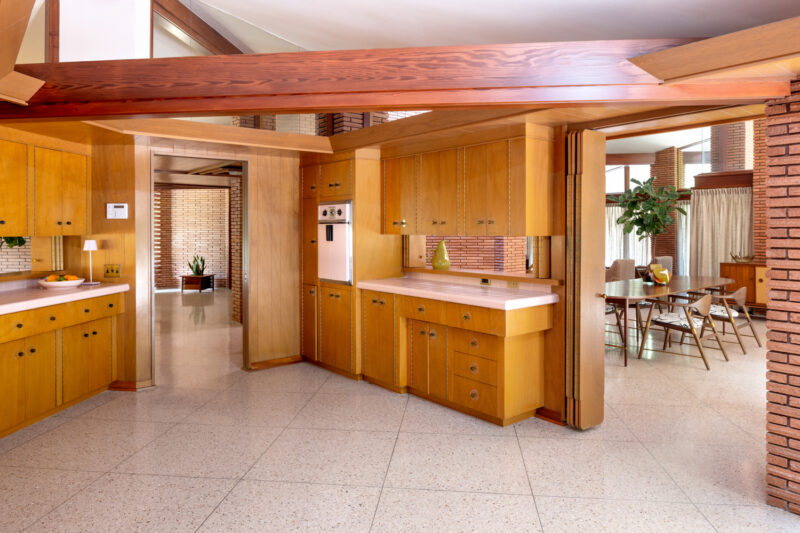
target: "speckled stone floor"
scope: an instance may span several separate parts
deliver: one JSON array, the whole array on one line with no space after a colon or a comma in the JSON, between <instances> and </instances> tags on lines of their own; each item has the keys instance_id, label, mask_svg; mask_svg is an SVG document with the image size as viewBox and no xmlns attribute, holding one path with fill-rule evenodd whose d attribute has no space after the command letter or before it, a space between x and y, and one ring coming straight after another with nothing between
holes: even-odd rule
<instances>
[{"instance_id":1,"label":"speckled stone floor","mask_svg":"<svg viewBox=\"0 0 800 533\"><path fill-rule=\"evenodd\" d=\"M252 373L241 372L241 327L229 321L229 292L198 294L158 293L157 388L136 393L107 392L0 440L0 531L375 531L600 532L800 531L800 518L764 505L765 434L765 351L746 338L747 356L734 344L727 344L731 361L726 363L718 351L710 350L712 370L707 373L699 359L650 352L624 369L620 350L609 348L606 354L606 421L599 427L582 432L532 419L504 429L421 400L343 378L305 363ZM660 332L650 343L660 345Z\"/></svg>"}]
</instances>

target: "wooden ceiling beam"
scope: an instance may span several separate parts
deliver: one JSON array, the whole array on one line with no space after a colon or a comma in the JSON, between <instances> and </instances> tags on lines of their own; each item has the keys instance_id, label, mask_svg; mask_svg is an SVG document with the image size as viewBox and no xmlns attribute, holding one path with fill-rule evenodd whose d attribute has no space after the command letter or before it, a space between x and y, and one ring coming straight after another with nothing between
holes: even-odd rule
<instances>
[{"instance_id":1,"label":"wooden ceiling beam","mask_svg":"<svg viewBox=\"0 0 800 533\"><path fill-rule=\"evenodd\" d=\"M698 111L694 113L668 116L635 122L622 122L616 125L607 125L596 129L604 132L609 140L623 138L695 128L759 119L764 117L764 104L754 104L750 105L712 109L705 111Z\"/></svg>"},{"instance_id":2,"label":"wooden ceiling beam","mask_svg":"<svg viewBox=\"0 0 800 533\"><path fill-rule=\"evenodd\" d=\"M214 54L218 55L237 54L243 54L241 50L204 21L178 0L152 0L153 11L173 24L199 44Z\"/></svg>"},{"instance_id":3,"label":"wooden ceiling beam","mask_svg":"<svg viewBox=\"0 0 800 533\"><path fill-rule=\"evenodd\" d=\"M624 153L610 154L606 153L606 165L649 165L655 163L655 153Z\"/></svg>"}]
</instances>

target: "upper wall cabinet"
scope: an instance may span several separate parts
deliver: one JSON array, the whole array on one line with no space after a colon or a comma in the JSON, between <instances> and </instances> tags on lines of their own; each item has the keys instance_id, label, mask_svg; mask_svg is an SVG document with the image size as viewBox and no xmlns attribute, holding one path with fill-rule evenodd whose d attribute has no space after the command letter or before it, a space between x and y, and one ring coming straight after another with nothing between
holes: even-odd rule
<instances>
[{"instance_id":1,"label":"upper wall cabinet","mask_svg":"<svg viewBox=\"0 0 800 533\"><path fill-rule=\"evenodd\" d=\"M0 191L0 236L29 236L28 225L27 186L27 148L25 144L0 140Z\"/></svg>"},{"instance_id":2,"label":"upper wall cabinet","mask_svg":"<svg viewBox=\"0 0 800 533\"><path fill-rule=\"evenodd\" d=\"M301 168L303 198L306 199L318 198L319 193L320 173L320 165L309 165Z\"/></svg>"},{"instance_id":3,"label":"upper wall cabinet","mask_svg":"<svg viewBox=\"0 0 800 533\"><path fill-rule=\"evenodd\" d=\"M321 164L319 198L324 201L328 200L351 199L353 195L353 159Z\"/></svg>"},{"instance_id":4,"label":"upper wall cabinet","mask_svg":"<svg viewBox=\"0 0 800 533\"><path fill-rule=\"evenodd\" d=\"M83 235L88 233L88 181L87 156L36 147L34 153L34 235L39 236L68 235Z\"/></svg>"},{"instance_id":5,"label":"upper wall cabinet","mask_svg":"<svg viewBox=\"0 0 800 533\"><path fill-rule=\"evenodd\" d=\"M486 236L546 236L552 233L554 174L553 166L554 148L553 129L543 126L525 125L525 135L443 150L383 159L384 187L384 233Z\"/></svg>"}]
</instances>

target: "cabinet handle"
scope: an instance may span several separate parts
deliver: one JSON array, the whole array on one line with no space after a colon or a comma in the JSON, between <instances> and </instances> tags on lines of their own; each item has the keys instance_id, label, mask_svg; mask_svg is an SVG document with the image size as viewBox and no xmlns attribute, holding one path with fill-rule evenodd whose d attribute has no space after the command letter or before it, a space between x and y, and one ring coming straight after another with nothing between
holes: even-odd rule
<instances>
[{"instance_id":1,"label":"cabinet handle","mask_svg":"<svg viewBox=\"0 0 800 533\"><path fill-rule=\"evenodd\" d=\"M462 320L469 321L471 318L471 314L469 313L465 313L462 318L464 319Z\"/></svg>"},{"instance_id":2,"label":"cabinet handle","mask_svg":"<svg viewBox=\"0 0 800 533\"><path fill-rule=\"evenodd\" d=\"M758 281L759 283L763 283L764 282L763 278L759 278Z\"/></svg>"},{"instance_id":3,"label":"cabinet handle","mask_svg":"<svg viewBox=\"0 0 800 533\"><path fill-rule=\"evenodd\" d=\"M329 297L332 297L330 298L334 297L334 294L333 293L329 293Z\"/></svg>"},{"instance_id":4,"label":"cabinet handle","mask_svg":"<svg viewBox=\"0 0 800 533\"><path fill-rule=\"evenodd\" d=\"M435 331L431 331L429 334L430 339L431 338L435 338L436 337L436 333Z\"/></svg>"},{"instance_id":5,"label":"cabinet handle","mask_svg":"<svg viewBox=\"0 0 800 533\"><path fill-rule=\"evenodd\" d=\"M97 331L92 331L92 335L97 335Z\"/></svg>"},{"instance_id":6,"label":"cabinet handle","mask_svg":"<svg viewBox=\"0 0 800 533\"><path fill-rule=\"evenodd\" d=\"M432 225L436 225L437 223L436 219L435 221L434 219L432 222Z\"/></svg>"},{"instance_id":7,"label":"cabinet handle","mask_svg":"<svg viewBox=\"0 0 800 533\"><path fill-rule=\"evenodd\" d=\"M0 220L0 225L4 225L6 223L5 220Z\"/></svg>"},{"instance_id":8,"label":"cabinet handle","mask_svg":"<svg viewBox=\"0 0 800 533\"><path fill-rule=\"evenodd\" d=\"M35 353L36 351L36 349L35 348L31 348L30 351L30 353Z\"/></svg>"},{"instance_id":9,"label":"cabinet handle","mask_svg":"<svg viewBox=\"0 0 800 533\"><path fill-rule=\"evenodd\" d=\"M66 223L67 225L71 225L71 221L67 221Z\"/></svg>"},{"instance_id":10,"label":"cabinet handle","mask_svg":"<svg viewBox=\"0 0 800 533\"><path fill-rule=\"evenodd\" d=\"M336 299L340 298L340 295L339 294L335 294L334 296Z\"/></svg>"},{"instance_id":11,"label":"cabinet handle","mask_svg":"<svg viewBox=\"0 0 800 533\"><path fill-rule=\"evenodd\" d=\"M113 308L114 306L114 304L113 303L109 303L108 306L109 308Z\"/></svg>"},{"instance_id":12,"label":"cabinet handle","mask_svg":"<svg viewBox=\"0 0 800 533\"><path fill-rule=\"evenodd\" d=\"M312 288L309 292L309 294L313 295L315 294L315 290L313 289Z\"/></svg>"},{"instance_id":13,"label":"cabinet handle","mask_svg":"<svg viewBox=\"0 0 800 533\"><path fill-rule=\"evenodd\" d=\"M379 302L380 305L385 305L386 301L383 299L382 298Z\"/></svg>"},{"instance_id":14,"label":"cabinet handle","mask_svg":"<svg viewBox=\"0 0 800 533\"><path fill-rule=\"evenodd\" d=\"M470 346L472 347L476 347L478 346L478 342L477 339L472 339L470 342Z\"/></svg>"},{"instance_id":15,"label":"cabinet handle","mask_svg":"<svg viewBox=\"0 0 800 533\"><path fill-rule=\"evenodd\" d=\"M487 223L490 224L494 224L494 220L490 219L489 219Z\"/></svg>"},{"instance_id":16,"label":"cabinet handle","mask_svg":"<svg viewBox=\"0 0 800 533\"><path fill-rule=\"evenodd\" d=\"M476 400L479 398L479 394L477 390L474 389L470 391L469 395L471 400Z\"/></svg>"},{"instance_id":17,"label":"cabinet handle","mask_svg":"<svg viewBox=\"0 0 800 533\"><path fill-rule=\"evenodd\" d=\"M50 321L55 321L56 319L56 317L55 316L51 316L49 317Z\"/></svg>"},{"instance_id":18,"label":"cabinet handle","mask_svg":"<svg viewBox=\"0 0 800 533\"><path fill-rule=\"evenodd\" d=\"M423 306L419 306L417 309L418 312L423 313L425 311L425 307Z\"/></svg>"},{"instance_id":19,"label":"cabinet handle","mask_svg":"<svg viewBox=\"0 0 800 533\"><path fill-rule=\"evenodd\" d=\"M310 188L311 191L316 190L316 186L315 185L311 185Z\"/></svg>"},{"instance_id":20,"label":"cabinet handle","mask_svg":"<svg viewBox=\"0 0 800 533\"><path fill-rule=\"evenodd\" d=\"M446 220L443 220L439 222L440 225L444 225L446 224Z\"/></svg>"},{"instance_id":21,"label":"cabinet handle","mask_svg":"<svg viewBox=\"0 0 800 533\"><path fill-rule=\"evenodd\" d=\"M17 322L16 327L19 329L23 328L23 324L22 323L18 323Z\"/></svg>"},{"instance_id":22,"label":"cabinet handle","mask_svg":"<svg viewBox=\"0 0 800 533\"><path fill-rule=\"evenodd\" d=\"M334 186L334 184L332 183L330 183L328 184L329 188L333 188Z\"/></svg>"},{"instance_id":23,"label":"cabinet handle","mask_svg":"<svg viewBox=\"0 0 800 533\"><path fill-rule=\"evenodd\" d=\"M84 311L84 313L88 313L91 311L87 308L85 308Z\"/></svg>"},{"instance_id":24,"label":"cabinet handle","mask_svg":"<svg viewBox=\"0 0 800 533\"><path fill-rule=\"evenodd\" d=\"M474 363L469 366L469 371L474 374L478 372L478 368L477 364Z\"/></svg>"},{"instance_id":25,"label":"cabinet handle","mask_svg":"<svg viewBox=\"0 0 800 533\"><path fill-rule=\"evenodd\" d=\"M340 183L339 182L335 182L334 185L334 186L338 188L340 185Z\"/></svg>"},{"instance_id":26,"label":"cabinet handle","mask_svg":"<svg viewBox=\"0 0 800 533\"><path fill-rule=\"evenodd\" d=\"M89 334L88 333L84 333L83 336L84 338L88 338L89 336Z\"/></svg>"},{"instance_id":27,"label":"cabinet handle","mask_svg":"<svg viewBox=\"0 0 800 533\"><path fill-rule=\"evenodd\" d=\"M478 221L477 219L477 224L481 225L482 224L485 222L481 219L479 219Z\"/></svg>"},{"instance_id":28,"label":"cabinet handle","mask_svg":"<svg viewBox=\"0 0 800 533\"><path fill-rule=\"evenodd\" d=\"M316 240L315 239L311 239L310 242L311 244L315 244L316 242Z\"/></svg>"},{"instance_id":29,"label":"cabinet handle","mask_svg":"<svg viewBox=\"0 0 800 533\"><path fill-rule=\"evenodd\" d=\"M378 302L378 300L377 299L373 299L372 302L373 304L377 304Z\"/></svg>"},{"instance_id":30,"label":"cabinet handle","mask_svg":"<svg viewBox=\"0 0 800 533\"><path fill-rule=\"evenodd\" d=\"M18 352L17 355L18 357L22 357L24 356L24 352L22 351Z\"/></svg>"},{"instance_id":31,"label":"cabinet handle","mask_svg":"<svg viewBox=\"0 0 800 533\"><path fill-rule=\"evenodd\" d=\"M420 335L424 335L422 336L426 335L426 331L424 330L420 330Z\"/></svg>"},{"instance_id":32,"label":"cabinet handle","mask_svg":"<svg viewBox=\"0 0 800 533\"><path fill-rule=\"evenodd\" d=\"M406 225L406 220L404 219L402 219L400 223L402 227L405 227Z\"/></svg>"},{"instance_id":33,"label":"cabinet handle","mask_svg":"<svg viewBox=\"0 0 800 533\"><path fill-rule=\"evenodd\" d=\"M62 221L58 221L57 224L58 225L62 225Z\"/></svg>"}]
</instances>

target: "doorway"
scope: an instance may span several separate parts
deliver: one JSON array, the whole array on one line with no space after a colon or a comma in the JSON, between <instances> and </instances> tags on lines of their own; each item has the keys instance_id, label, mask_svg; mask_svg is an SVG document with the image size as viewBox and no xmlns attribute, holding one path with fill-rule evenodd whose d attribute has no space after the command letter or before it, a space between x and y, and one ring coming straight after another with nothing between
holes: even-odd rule
<instances>
[{"instance_id":1,"label":"doorway","mask_svg":"<svg viewBox=\"0 0 800 533\"><path fill-rule=\"evenodd\" d=\"M156 385L189 388L217 388L240 377L244 367L243 291L244 163L240 161L158 154L153 156L152 213L153 246L152 250L154 379Z\"/></svg>"}]
</instances>

